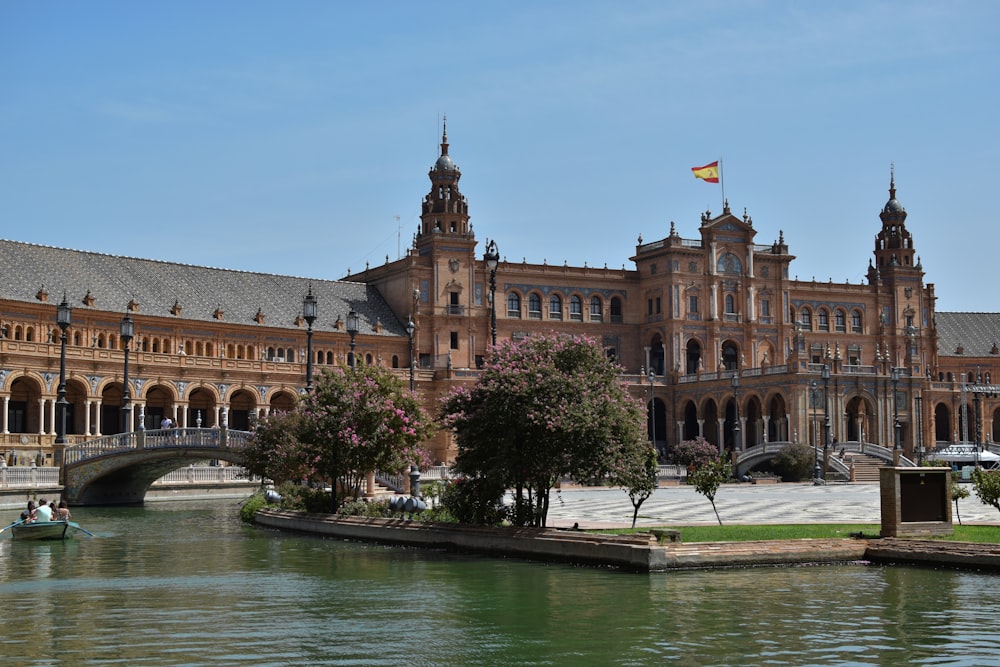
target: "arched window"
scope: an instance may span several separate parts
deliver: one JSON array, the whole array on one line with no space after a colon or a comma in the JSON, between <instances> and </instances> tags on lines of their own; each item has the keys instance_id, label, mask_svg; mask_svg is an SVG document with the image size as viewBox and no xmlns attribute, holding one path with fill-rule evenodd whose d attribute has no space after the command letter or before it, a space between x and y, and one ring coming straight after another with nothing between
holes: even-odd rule
<instances>
[{"instance_id":1,"label":"arched window","mask_svg":"<svg viewBox=\"0 0 1000 667\"><path fill-rule=\"evenodd\" d=\"M734 253L724 253L719 259L717 263L717 269L719 273L739 275L742 274L742 264L739 258Z\"/></svg>"},{"instance_id":2,"label":"arched window","mask_svg":"<svg viewBox=\"0 0 1000 667\"><path fill-rule=\"evenodd\" d=\"M570 299L570 319L576 321L583 321L582 306L582 299L577 295L572 295Z\"/></svg>"},{"instance_id":3,"label":"arched window","mask_svg":"<svg viewBox=\"0 0 1000 667\"><path fill-rule=\"evenodd\" d=\"M812 313L809 308L803 307L800 312L800 323L803 329L812 331Z\"/></svg>"},{"instance_id":4,"label":"arched window","mask_svg":"<svg viewBox=\"0 0 1000 667\"><path fill-rule=\"evenodd\" d=\"M392 368L399 368L399 359L398 355L393 355L392 358Z\"/></svg>"},{"instance_id":5,"label":"arched window","mask_svg":"<svg viewBox=\"0 0 1000 667\"><path fill-rule=\"evenodd\" d=\"M863 321L861 313L856 310L851 313L852 327L852 332L857 333L863 333Z\"/></svg>"},{"instance_id":6,"label":"arched window","mask_svg":"<svg viewBox=\"0 0 1000 667\"><path fill-rule=\"evenodd\" d=\"M507 318L521 319L521 299L519 294L515 292L508 293L507 302Z\"/></svg>"},{"instance_id":7,"label":"arched window","mask_svg":"<svg viewBox=\"0 0 1000 667\"><path fill-rule=\"evenodd\" d=\"M825 308L818 310L818 327L820 331L829 331L829 312Z\"/></svg>"},{"instance_id":8,"label":"arched window","mask_svg":"<svg viewBox=\"0 0 1000 667\"><path fill-rule=\"evenodd\" d=\"M549 319L556 320L562 320L562 298L557 294L551 294L549 301Z\"/></svg>"},{"instance_id":9,"label":"arched window","mask_svg":"<svg viewBox=\"0 0 1000 667\"><path fill-rule=\"evenodd\" d=\"M735 305L735 300L734 295L730 294L725 294L725 314L736 314Z\"/></svg>"},{"instance_id":10,"label":"arched window","mask_svg":"<svg viewBox=\"0 0 1000 667\"><path fill-rule=\"evenodd\" d=\"M622 301L620 297L611 297L610 308L611 323L623 323L623 312Z\"/></svg>"},{"instance_id":11,"label":"arched window","mask_svg":"<svg viewBox=\"0 0 1000 667\"><path fill-rule=\"evenodd\" d=\"M844 311L839 309L835 311L835 328L837 332L846 332L846 315Z\"/></svg>"},{"instance_id":12,"label":"arched window","mask_svg":"<svg viewBox=\"0 0 1000 667\"><path fill-rule=\"evenodd\" d=\"M603 308L601 300L599 296L592 296L590 300L590 321L599 322L603 320Z\"/></svg>"},{"instance_id":13,"label":"arched window","mask_svg":"<svg viewBox=\"0 0 1000 667\"><path fill-rule=\"evenodd\" d=\"M529 319L542 319L541 296L537 293L533 292L528 295L528 313Z\"/></svg>"},{"instance_id":14,"label":"arched window","mask_svg":"<svg viewBox=\"0 0 1000 667\"><path fill-rule=\"evenodd\" d=\"M334 363L333 358L333 352L331 351L327 351L326 354L326 363L327 365L331 365Z\"/></svg>"},{"instance_id":15,"label":"arched window","mask_svg":"<svg viewBox=\"0 0 1000 667\"><path fill-rule=\"evenodd\" d=\"M366 365L372 365L373 361L373 357L369 352L365 357L365 361Z\"/></svg>"}]
</instances>

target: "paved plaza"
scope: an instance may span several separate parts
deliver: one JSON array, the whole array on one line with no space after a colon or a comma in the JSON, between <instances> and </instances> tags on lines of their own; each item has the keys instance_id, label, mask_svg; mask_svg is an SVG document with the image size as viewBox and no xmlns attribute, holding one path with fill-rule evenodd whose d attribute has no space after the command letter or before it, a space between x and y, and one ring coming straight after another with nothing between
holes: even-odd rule
<instances>
[{"instance_id":1,"label":"paved plaza","mask_svg":"<svg viewBox=\"0 0 1000 667\"><path fill-rule=\"evenodd\" d=\"M879 485L873 483L817 485L805 484L732 484L721 487L716 496L716 506L724 524L803 523L881 523ZM553 491L548 521L549 527L570 527L575 523L584 528L618 527L631 525L633 509L626 492L620 489L570 487ZM717 524L710 502L688 485L660 487L642 506L636 526ZM962 523L1000 523L1000 510L981 503L970 486L971 497L958 501ZM958 524L952 503L953 520Z\"/></svg>"}]
</instances>

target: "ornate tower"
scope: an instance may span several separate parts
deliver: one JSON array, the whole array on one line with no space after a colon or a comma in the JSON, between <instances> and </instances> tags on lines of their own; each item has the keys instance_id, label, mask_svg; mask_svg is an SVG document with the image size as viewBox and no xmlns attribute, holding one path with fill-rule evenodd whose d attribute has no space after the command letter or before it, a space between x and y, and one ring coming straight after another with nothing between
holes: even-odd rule
<instances>
[{"instance_id":1,"label":"ornate tower","mask_svg":"<svg viewBox=\"0 0 1000 667\"><path fill-rule=\"evenodd\" d=\"M431 190L425 197L422 205L421 224L416 246L420 247L430 242L430 237L437 234L466 236L470 233L469 224L468 203L459 190L460 170L449 155L446 123L445 119L441 145L441 154L428 173L431 184Z\"/></svg>"},{"instance_id":2,"label":"ornate tower","mask_svg":"<svg viewBox=\"0 0 1000 667\"><path fill-rule=\"evenodd\" d=\"M897 267L913 269L915 265L914 256L913 240L905 225L907 214L904 208L896 198L893 167L891 174L889 193L889 199L880 214L882 228L876 237L874 253L876 260L875 268L883 275Z\"/></svg>"}]
</instances>

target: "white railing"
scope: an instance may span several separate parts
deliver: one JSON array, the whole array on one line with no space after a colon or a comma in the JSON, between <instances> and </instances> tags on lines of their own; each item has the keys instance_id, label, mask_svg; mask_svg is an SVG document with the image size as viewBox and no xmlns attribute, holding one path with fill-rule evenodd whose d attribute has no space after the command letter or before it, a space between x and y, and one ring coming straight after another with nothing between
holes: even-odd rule
<instances>
[{"instance_id":1,"label":"white railing","mask_svg":"<svg viewBox=\"0 0 1000 667\"><path fill-rule=\"evenodd\" d=\"M191 483L196 484L259 483L260 477L250 477L246 469L240 466L196 466L192 465L168 473L154 482L154 485Z\"/></svg>"},{"instance_id":2,"label":"white railing","mask_svg":"<svg viewBox=\"0 0 1000 667\"><path fill-rule=\"evenodd\" d=\"M156 480L153 485L190 483L201 484L260 483L259 477L249 477L245 468L238 466L205 466L190 466L173 471ZM60 486L58 467L10 466L0 468L0 489L15 489L48 488Z\"/></svg>"},{"instance_id":3,"label":"white railing","mask_svg":"<svg viewBox=\"0 0 1000 667\"><path fill-rule=\"evenodd\" d=\"M9 466L0 468L0 488L30 488L59 486L59 475L60 469L57 467Z\"/></svg>"}]
</instances>

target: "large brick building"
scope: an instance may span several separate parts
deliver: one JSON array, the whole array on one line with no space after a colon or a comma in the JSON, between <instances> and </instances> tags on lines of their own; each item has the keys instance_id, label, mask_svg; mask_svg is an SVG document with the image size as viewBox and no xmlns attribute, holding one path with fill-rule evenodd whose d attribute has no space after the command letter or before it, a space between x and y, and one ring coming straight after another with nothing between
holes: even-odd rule
<instances>
[{"instance_id":1,"label":"large brick building","mask_svg":"<svg viewBox=\"0 0 1000 667\"><path fill-rule=\"evenodd\" d=\"M721 448L739 450L773 440L823 443L822 418L828 413L832 438L893 446L896 437L908 457L922 444L992 438L1000 426L1000 402L988 392L1000 365L1000 313L938 313L891 177L888 200L874 225L875 245L863 285L790 279L793 257L781 231L768 243L759 243L751 216L706 211L686 238L673 225L664 239L638 240L631 269L609 269L604 257L580 267L512 262L501 254L492 278L470 223L469 203L459 189L461 172L451 157L445 132L412 246L403 258L335 281L224 270L0 241L0 265L6 278L0 288L0 430L5 451L51 452L55 434L60 348L55 306L64 298L73 309L67 348L68 441L142 427L155 429L166 415L180 425L247 427L264 412L289 409L306 384L308 337L312 330L313 368L345 363L353 342L358 360L390 367L413 382L428 408L454 384L473 380L491 341L556 330L592 336L620 363L636 395L652 398L650 433L664 453L672 443L701 434ZM123 418L125 353L119 329L126 314L136 329L130 350L129 399ZM454 454L448 434L442 432L428 445L437 460L447 462ZM311 325L302 314L307 293L317 298L318 316ZM358 314L356 337L348 334L348 314ZM491 297L495 291L495 328L491 322Z\"/></svg>"}]
</instances>

